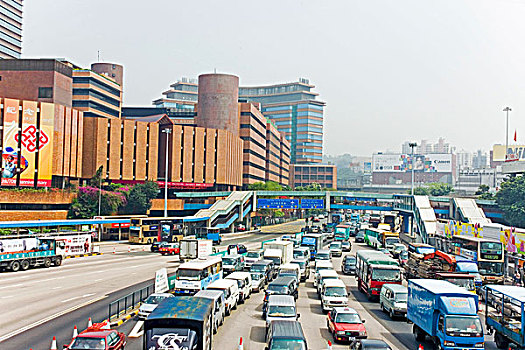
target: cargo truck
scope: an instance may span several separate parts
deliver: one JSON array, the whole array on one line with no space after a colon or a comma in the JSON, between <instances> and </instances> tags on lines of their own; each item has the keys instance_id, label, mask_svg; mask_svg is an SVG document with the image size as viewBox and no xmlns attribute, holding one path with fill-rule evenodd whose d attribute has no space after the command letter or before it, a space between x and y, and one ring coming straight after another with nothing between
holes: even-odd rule
<instances>
[{"instance_id":1,"label":"cargo truck","mask_svg":"<svg viewBox=\"0 0 525 350\"><path fill-rule=\"evenodd\" d=\"M428 336L434 344L436 349L453 350L471 350L484 348L484 335L481 321L478 315L478 296L447 281L427 279L413 279L408 281L407 320L413 323L413 332L417 341L422 342Z\"/></svg>"},{"instance_id":2,"label":"cargo truck","mask_svg":"<svg viewBox=\"0 0 525 350\"><path fill-rule=\"evenodd\" d=\"M179 255L181 261L185 261L200 258L204 258L212 254L213 250L213 241L209 240L199 239L181 239L179 248L180 250Z\"/></svg>"},{"instance_id":3,"label":"cargo truck","mask_svg":"<svg viewBox=\"0 0 525 350\"><path fill-rule=\"evenodd\" d=\"M482 298L485 303L485 320L487 329L490 333L494 333L494 339L499 349L510 349L509 344L514 344L520 349L525 349L525 288L516 286L502 285L487 285L485 288L485 294Z\"/></svg>"},{"instance_id":4,"label":"cargo truck","mask_svg":"<svg viewBox=\"0 0 525 350\"><path fill-rule=\"evenodd\" d=\"M264 259L268 259L274 261L274 264L278 265L290 263L293 258L293 242L288 241L271 240L273 241L266 241L262 243L262 247L264 250L264 254L263 252Z\"/></svg>"},{"instance_id":5,"label":"cargo truck","mask_svg":"<svg viewBox=\"0 0 525 350\"><path fill-rule=\"evenodd\" d=\"M12 238L0 239L0 270L9 270L15 272L22 270L26 270L32 267L44 267L48 268L52 265L57 266L61 265L65 252L65 245L63 241L58 241L53 238L26 237L20 238Z\"/></svg>"}]
</instances>

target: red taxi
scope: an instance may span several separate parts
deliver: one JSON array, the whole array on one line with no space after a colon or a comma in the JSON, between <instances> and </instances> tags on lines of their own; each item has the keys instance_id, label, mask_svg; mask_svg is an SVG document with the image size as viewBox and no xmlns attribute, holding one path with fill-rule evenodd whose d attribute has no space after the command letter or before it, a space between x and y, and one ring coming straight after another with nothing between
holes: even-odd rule
<instances>
[{"instance_id":1,"label":"red taxi","mask_svg":"<svg viewBox=\"0 0 525 350\"><path fill-rule=\"evenodd\" d=\"M353 341L357 339L363 339L368 337L364 324L365 320L362 320L359 314L353 308L343 307L335 307L328 313L327 320L327 326L329 331L333 336L335 341Z\"/></svg>"},{"instance_id":2,"label":"red taxi","mask_svg":"<svg viewBox=\"0 0 525 350\"><path fill-rule=\"evenodd\" d=\"M63 349L74 350L82 349L95 350L124 350L126 343L126 339L124 334L115 330L98 328L94 324L94 327L90 327L76 336L69 345L65 345Z\"/></svg>"},{"instance_id":3,"label":"red taxi","mask_svg":"<svg viewBox=\"0 0 525 350\"><path fill-rule=\"evenodd\" d=\"M180 253L179 243L167 243L159 248L159 253L161 253L163 255L175 255Z\"/></svg>"}]
</instances>

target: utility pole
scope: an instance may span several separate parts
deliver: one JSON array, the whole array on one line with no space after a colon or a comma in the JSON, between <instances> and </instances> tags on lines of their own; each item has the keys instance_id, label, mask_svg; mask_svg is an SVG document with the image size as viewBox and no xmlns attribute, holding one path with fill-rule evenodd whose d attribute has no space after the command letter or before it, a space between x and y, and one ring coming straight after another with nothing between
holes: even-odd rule
<instances>
[{"instance_id":1,"label":"utility pole","mask_svg":"<svg viewBox=\"0 0 525 350\"><path fill-rule=\"evenodd\" d=\"M508 160L507 159L508 151L508 132L509 116L509 112L513 110L509 107L507 107L502 110L505 112L506 112L506 141L505 146L506 144L505 151L505 156L504 161Z\"/></svg>"},{"instance_id":2,"label":"utility pole","mask_svg":"<svg viewBox=\"0 0 525 350\"><path fill-rule=\"evenodd\" d=\"M165 162L165 183L164 204L164 217L168 217L168 176L169 154L169 136L172 130L170 128L166 128L161 131L166 134L166 141Z\"/></svg>"},{"instance_id":3,"label":"utility pole","mask_svg":"<svg viewBox=\"0 0 525 350\"><path fill-rule=\"evenodd\" d=\"M409 147L411 148L411 155L412 153L411 161L412 165L411 182L411 194L413 197L414 193L414 154L414 148L417 147L417 143L413 142L414 143L409 143Z\"/></svg>"}]
</instances>

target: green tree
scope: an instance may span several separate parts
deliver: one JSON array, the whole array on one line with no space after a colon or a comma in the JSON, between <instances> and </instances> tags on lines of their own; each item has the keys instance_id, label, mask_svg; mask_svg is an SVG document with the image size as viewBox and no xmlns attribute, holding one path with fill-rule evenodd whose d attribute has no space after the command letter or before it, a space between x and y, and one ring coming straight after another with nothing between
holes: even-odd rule
<instances>
[{"instance_id":1,"label":"green tree","mask_svg":"<svg viewBox=\"0 0 525 350\"><path fill-rule=\"evenodd\" d=\"M479 186L477 192L476 190L475 195L481 195L489 192L490 188L488 185L485 185L483 184Z\"/></svg>"},{"instance_id":2,"label":"green tree","mask_svg":"<svg viewBox=\"0 0 525 350\"><path fill-rule=\"evenodd\" d=\"M499 206L504 211L504 218L508 221L510 225L518 227L525 227L525 176L521 176L517 177L512 177L503 182L499 191L496 193L495 198Z\"/></svg>"},{"instance_id":3,"label":"green tree","mask_svg":"<svg viewBox=\"0 0 525 350\"><path fill-rule=\"evenodd\" d=\"M278 209L280 210L275 210L274 213L274 217L278 218L286 216L285 215L285 214L282 210Z\"/></svg>"},{"instance_id":4,"label":"green tree","mask_svg":"<svg viewBox=\"0 0 525 350\"><path fill-rule=\"evenodd\" d=\"M281 191L283 190L283 186L282 186L278 183L273 181L269 181L267 182L256 182L248 186L248 189L254 191Z\"/></svg>"},{"instance_id":5,"label":"green tree","mask_svg":"<svg viewBox=\"0 0 525 350\"><path fill-rule=\"evenodd\" d=\"M127 204L119 211L123 214L146 214L151 207L152 203L150 202L157 196L159 189L157 182L148 181L143 184L137 184L130 189L127 198Z\"/></svg>"},{"instance_id":6,"label":"green tree","mask_svg":"<svg viewBox=\"0 0 525 350\"><path fill-rule=\"evenodd\" d=\"M71 218L91 218L99 214L98 208L100 198L100 215L105 216L115 214L121 206L126 204L126 197L124 193L102 190L97 187L86 186L88 187L80 187L78 193L77 197L73 202L70 208L68 215Z\"/></svg>"},{"instance_id":7,"label":"green tree","mask_svg":"<svg viewBox=\"0 0 525 350\"><path fill-rule=\"evenodd\" d=\"M441 183L437 182L439 183L430 183L424 186L419 186L415 188L414 189L414 195L440 196L445 196L453 192L453 190L452 186L446 183ZM408 194L412 193L410 192L412 191L408 190Z\"/></svg>"},{"instance_id":8,"label":"green tree","mask_svg":"<svg viewBox=\"0 0 525 350\"><path fill-rule=\"evenodd\" d=\"M419 186L414 188L414 195L429 195L429 189L426 187ZM408 190L408 194L411 194L411 190Z\"/></svg>"}]
</instances>

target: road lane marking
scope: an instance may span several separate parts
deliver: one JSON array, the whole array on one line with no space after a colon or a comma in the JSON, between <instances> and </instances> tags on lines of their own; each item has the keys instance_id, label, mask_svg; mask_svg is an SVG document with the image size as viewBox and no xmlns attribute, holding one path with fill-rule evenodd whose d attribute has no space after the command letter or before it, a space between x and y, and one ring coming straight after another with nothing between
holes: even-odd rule
<instances>
[{"instance_id":1,"label":"road lane marking","mask_svg":"<svg viewBox=\"0 0 525 350\"><path fill-rule=\"evenodd\" d=\"M130 338L137 338L142 336L143 334L142 326L143 326L144 321L141 321L139 320L131 331L128 336Z\"/></svg>"},{"instance_id":2,"label":"road lane marking","mask_svg":"<svg viewBox=\"0 0 525 350\"><path fill-rule=\"evenodd\" d=\"M10 288L15 287L19 287L24 285L22 284L14 284L16 285L11 285L0 287L0 289Z\"/></svg>"},{"instance_id":3,"label":"road lane marking","mask_svg":"<svg viewBox=\"0 0 525 350\"><path fill-rule=\"evenodd\" d=\"M62 316L66 314L99 301L104 299L108 297L108 295L101 296L72 307L63 311L59 312L40 320L11 332L1 337L0 338L0 343L6 340L24 332L35 327L43 324L49 321Z\"/></svg>"},{"instance_id":4,"label":"road lane marking","mask_svg":"<svg viewBox=\"0 0 525 350\"><path fill-rule=\"evenodd\" d=\"M57 287L53 287L52 290L60 289L63 287L61 286L55 286Z\"/></svg>"},{"instance_id":5,"label":"road lane marking","mask_svg":"<svg viewBox=\"0 0 525 350\"><path fill-rule=\"evenodd\" d=\"M2 296L0 299L5 299L14 297L14 295L11 295L7 296Z\"/></svg>"},{"instance_id":6,"label":"road lane marking","mask_svg":"<svg viewBox=\"0 0 525 350\"><path fill-rule=\"evenodd\" d=\"M92 282L98 282L104 280L103 278L99 278L101 279L97 279Z\"/></svg>"},{"instance_id":7,"label":"road lane marking","mask_svg":"<svg viewBox=\"0 0 525 350\"><path fill-rule=\"evenodd\" d=\"M97 293L88 293L90 294L86 294L82 295L82 298L84 298L95 295Z\"/></svg>"},{"instance_id":8,"label":"road lane marking","mask_svg":"<svg viewBox=\"0 0 525 350\"><path fill-rule=\"evenodd\" d=\"M78 296L74 297L60 301L63 303L65 303L76 299L81 298L81 296Z\"/></svg>"}]
</instances>

